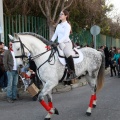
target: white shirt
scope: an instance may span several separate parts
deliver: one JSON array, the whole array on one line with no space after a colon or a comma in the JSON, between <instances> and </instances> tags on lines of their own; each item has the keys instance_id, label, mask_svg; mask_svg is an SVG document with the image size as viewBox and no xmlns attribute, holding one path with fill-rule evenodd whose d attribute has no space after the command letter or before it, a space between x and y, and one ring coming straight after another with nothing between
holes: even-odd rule
<instances>
[{"instance_id":1,"label":"white shirt","mask_svg":"<svg viewBox=\"0 0 120 120\"><path fill-rule=\"evenodd\" d=\"M14 53L12 50L11 53L13 57L14 65L13 66L13 70L17 70L17 65Z\"/></svg>"},{"instance_id":2,"label":"white shirt","mask_svg":"<svg viewBox=\"0 0 120 120\"><path fill-rule=\"evenodd\" d=\"M8 47L6 46L3 47L5 48L3 49L8 50Z\"/></svg>"},{"instance_id":3,"label":"white shirt","mask_svg":"<svg viewBox=\"0 0 120 120\"><path fill-rule=\"evenodd\" d=\"M55 40L58 36L58 43L61 43L70 41L69 35L70 35L71 28L70 24L66 21L64 22L63 22L57 25L55 32L51 40L54 41L55 41Z\"/></svg>"}]
</instances>

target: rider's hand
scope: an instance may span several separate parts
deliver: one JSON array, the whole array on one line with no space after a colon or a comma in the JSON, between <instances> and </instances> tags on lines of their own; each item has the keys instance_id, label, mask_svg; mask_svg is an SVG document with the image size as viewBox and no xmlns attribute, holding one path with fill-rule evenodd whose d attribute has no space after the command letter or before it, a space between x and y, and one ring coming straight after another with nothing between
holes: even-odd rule
<instances>
[{"instance_id":1,"label":"rider's hand","mask_svg":"<svg viewBox=\"0 0 120 120\"><path fill-rule=\"evenodd\" d=\"M50 41L50 45L53 47L57 47L59 43L56 43L52 41Z\"/></svg>"},{"instance_id":2,"label":"rider's hand","mask_svg":"<svg viewBox=\"0 0 120 120\"><path fill-rule=\"evenodd\" d=\"M54 43L50 46L55 47L59 46L58 45L57 43Z\"/></svg>"}]
</instances>

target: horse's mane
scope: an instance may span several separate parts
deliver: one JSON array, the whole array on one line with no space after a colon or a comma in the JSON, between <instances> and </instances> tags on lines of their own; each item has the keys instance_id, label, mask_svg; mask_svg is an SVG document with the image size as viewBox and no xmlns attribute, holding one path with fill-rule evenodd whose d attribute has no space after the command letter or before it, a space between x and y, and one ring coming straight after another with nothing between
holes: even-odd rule
<instances>
[{"instance_id":1,"label":"horse's mane","mask_svg":"<svg viewBox=\"0 0 120 120\"><path fill-rule=\"evenodd\" d=\"M21 33L16 33L19 35L31 35L41 40L44 44L49 45L50 45L50 41L49 41L42 36L35 33L29 32L23 32Z\"/></svg>"}]
</instances>

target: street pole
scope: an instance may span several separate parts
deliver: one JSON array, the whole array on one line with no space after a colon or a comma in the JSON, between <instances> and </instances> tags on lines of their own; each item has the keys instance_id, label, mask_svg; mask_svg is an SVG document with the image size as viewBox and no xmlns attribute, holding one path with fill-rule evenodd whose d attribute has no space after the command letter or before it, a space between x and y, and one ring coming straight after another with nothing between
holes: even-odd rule
<instances>
[{"instance_id":1,"label":"street pole","mask_svg":"<svg viewBox=\"0 0 120 120\"><path fill-rule=\"evenodd\" d=\"M91 27L90 31L93 36L94 47L96 50L96 34L97 36L100 32L100 27L96 25L95 25Z\"/></svg>"},{"instance_id":2,"label":"street pole","mask_svg":"<svg viewBox=\"0 0 120 120\"><path fill-rule=\"evenodd\" d=\"M3 33L4 29L3 16L3 0L0 0L0 41L4 42L4 31Z\"/></svg>"},{"instance_id":3,"label":"street pole","mask_svg":"<svg viewBox=\"0 0 120 120\"><path fill-rule=\"evenodd\" d=\"M94 44L94 49L96 49L96 36L93 36Z\"/></svg>"}]
</instances>

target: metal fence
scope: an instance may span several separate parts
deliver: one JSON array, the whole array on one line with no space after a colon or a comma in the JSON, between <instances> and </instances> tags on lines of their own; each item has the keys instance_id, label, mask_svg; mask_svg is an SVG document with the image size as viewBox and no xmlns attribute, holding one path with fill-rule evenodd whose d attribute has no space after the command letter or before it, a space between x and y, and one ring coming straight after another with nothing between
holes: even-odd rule
<instances>
[{"instance_id":1,"label":"metal fence","mask_svg":"<svg viewBox=\"0 0 120 120\"><path fill-rule=\"evenodd\" d=\"M8 16L4 15L4 32L5 44L8 44L9 38L8 39L8 34L12 34L13 35L14 33L25 32L33 32L38 34L41 35L47 39L49 38L49 30L45 19L43 18L31 16L26 16L18 15ZM92 46L93 44L93 38L90 32L90 31L83 29L78 33L74 33L70 35L71 39L76 43L76 42L80 44L81 45L85 46L86 45ZM116 39L105 35L99 34L98 36L97 34L96 41L96 48L98 48L103 45L107 45L109 49L112 46L120 47L120 39Z\"/></svg>"},{"instance_id":2,"label":"metal fence","mask_svg":"<svg viewBox=\"0 0 120 120\"><path fill-rule=\"evenodd\" d=\"M8 16L4 15L4 36L5 34L4 38L5 44L8 44L9 38L8 39L8 34L12 34L13 35L14 33L25 32L33 32L41 35L47 39L48 39L49 36L48 32L49 34L49 32L46 21L44 18L37 17L31 16L26 16L18 15Z\"/></svg>"},{"instance_id":3,"label":"metal fence","mask_svg":"<svg viewBox=\"0 0 120 120\"><path fill-rule=\"evenodd\" d=\"M76 43L76 42L83 46L87 45L92 46L94 42L93 41L93 37L90 32L91 31L86 30L82 30L78 33L74 33L70 35L71 39ZM120 39L116 39L112 37L100 34L96 36L96 48L98 49L100 46L105 45L109 48L115 46L118 48L120 48Z\"/></svg>"},{"instance_id":4,"label":"metal fence","mask_svg":"<svg viewBox=\"0 0 120 120\"><path fill-rule=\"evenodd\" d=\"M91 45L93 42L92 38L93 40L92 36L89 31L83 30L82 30L78 33L74 33L70 35L71 40L75 42L75 43L79 43L80 45L84 45L82 46L89 44L87 45Z\"/></svg>"}]
</instances>

